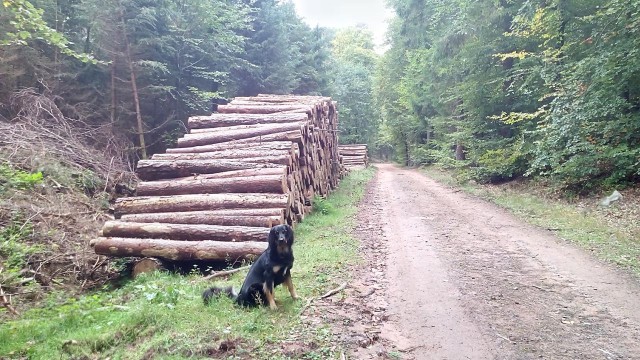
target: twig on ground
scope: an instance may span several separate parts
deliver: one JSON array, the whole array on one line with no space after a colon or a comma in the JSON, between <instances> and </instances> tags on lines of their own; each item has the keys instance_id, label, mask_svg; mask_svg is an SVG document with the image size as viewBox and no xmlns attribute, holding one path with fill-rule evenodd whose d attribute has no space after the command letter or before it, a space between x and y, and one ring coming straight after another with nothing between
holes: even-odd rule
<instances>
[{"instance_id":1,"label":"twig on ground","mask_svg":"<svg viewBox=\"0 0 640 360\"><path fill-rule=\"evenodd\" d=\"M245 270L250 268L250 266L245 266L238 268L224 271L220 271L204 277L203 280L208 280L213 278L220 277L228 275Z\"/></svg>"},{"instance_id":2,"label":"twig on ground","mask_svg":"<svg viewBox=\"0 0 640 360\"><path fill-rule=\"evenodd\" d=\"M345 282L338 287L329 291L323 295L319 297L313 297L307 300L307 302L299 312L299 316L303 314L311 305L315 300L325 299L334 295L345 289L347 287L347 283Z\"/></svg>"},{"instance_id":3,"label":"twig on ground","mask_svg":"<svg viewBox=\"0 0 640 360\"><path fill-rule=\"evenodd\" d=\"M338 287L329 291L325 294L320 297L320 299L324 299L334 295L345 289L347 285L346 281L345 283L344 283Z\"/></svg>"}]
</instances>

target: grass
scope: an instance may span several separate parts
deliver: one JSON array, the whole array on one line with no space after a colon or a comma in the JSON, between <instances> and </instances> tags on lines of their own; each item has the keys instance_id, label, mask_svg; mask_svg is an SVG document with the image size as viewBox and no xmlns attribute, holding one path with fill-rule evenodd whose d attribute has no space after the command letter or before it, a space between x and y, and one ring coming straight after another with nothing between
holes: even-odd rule
<instances>
[{"instance_id":1,"label":"grass","mask_svg":"<svg viewBox=\"0 0 640 360\"><path fill-rule=\"evenodd\" d=\"M228 298L215 298L209 306L202 304L201 292L214 283L204 282L197 273L185 276L164 272L157 272L139 277L114 290L109 289L70 299L59 293L51 294L47 306L28 311L19 318L0 325L0 358L59 359L82 359L99 358L122 359L195 359L212 357L234 359L324 359L337 357L340 352L328 327L321 326L311 327L301 321L299 313L306 301L293 301L282 286L276 289L276 298L280 300L280 307L275 313L265 308L244 309L234 305ZM354 172L342 181L340 188L327 198L316 202L316 211L297 226L295 248L296 260L292 275L299 295L305 298L319 295L334 287L347 276L344 272L345 266L358 262L357 241L350 236L358 203L363 196L366 183L372 178L374 169ZM216 282L239 286L246 273L238 273L226 281Z\"/></svg>"},{"instance_id":2,"label":"grass","mask_svg":"<svg viewBox=\"0 0 640 360\"><path fill-rule=\"evenodd\" d=\"M615 208L618 204L606 209L595 207L596 199L588 199L582 203L570 202L542 196L531 188L513 187L503 185L485 186L459 182L450 172L431 167L423 169L432 178L448 185L457 187L467 192L490 201L510 211L518 217L533 225L554 231L559 238L573 243L591 252L599 258L617 265L630 271L640 277L640 223L637 210L627 211ZM616 218L623 218L618 221L611 221Z\"/></svg>"}]
</instances>

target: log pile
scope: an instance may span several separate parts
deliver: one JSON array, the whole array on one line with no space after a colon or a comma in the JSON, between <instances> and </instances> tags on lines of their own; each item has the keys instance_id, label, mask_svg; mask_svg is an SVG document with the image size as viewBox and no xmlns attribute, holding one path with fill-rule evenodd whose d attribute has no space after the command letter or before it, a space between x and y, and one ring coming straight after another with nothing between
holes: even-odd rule
<instances>
[{"instance_id":1,"label":"log pile","mask_svg":"<svg viewBox=\"0 0 640 360\"><path fill-rule=\"evenodd\" d=\"M356 167L368 167L368 163L367 144L353 144L351 145L339 145L339 155L341 160L341 164L345 166L348 169Z\"/></svg>"},{"instance_id":2,"label":"log pile","mask_svg":"<svg viewBox=\"0 0 640 360\"><path fill-rule=\"evenodd\" d=\"M116 220L107 222L103 228L103 236L91 242L96 252L103 255L155 257L176 261L205 260L235 260L259 254L266 248L266 239L270 227L279 224L293 225L311 211L313 196L324 196L337 186L343 172L338 153L336 104L330 98L320 97L260 95L256 97L235 98L230 104L218 106L218 112L208 116L195 116L188 119L189 133L177 140L177 146L138 163L136 172L140 180L135 197L118 199L115 208Z\"/></svg>"}]
</instances>

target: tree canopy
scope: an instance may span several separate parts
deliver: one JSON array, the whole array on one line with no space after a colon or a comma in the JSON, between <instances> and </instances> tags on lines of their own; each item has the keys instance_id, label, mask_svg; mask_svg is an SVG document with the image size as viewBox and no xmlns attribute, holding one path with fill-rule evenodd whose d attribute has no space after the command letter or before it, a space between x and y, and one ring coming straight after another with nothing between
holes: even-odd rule
<instances>
[{"instance_id":1,"label":"tree canopy","mask_svg":"<svg viewBox=\"0 0 640 360\"><path fill-rule=\"evenodd\" d=\"M367 143L382 158L391 154L407 165L437 164L462 170L466 177L480 181L498 182L526 176L549 180L562 189L578 192L633 183L640 180L640 0L554 0L542 1L522 0L470 1L456 0L389 0L389 5L396 13L387 33L388 49L383 55L376 53L371 32L360 26L335 30L309 27L296 15L292 2L275 0L105 0L5 0L0 7L0 103L0 116L10 119L21 111L15 96L26 87L53 100L64 116L111 131L105 138L96 138L96 146L107 146L113 134L134 143L131 153L138 157L163 150L186 130L184 123L188 116L208 113L231 97L262 93L330 95L340 103L340 136L342 143Z\"/></svg>"}]
</instances>

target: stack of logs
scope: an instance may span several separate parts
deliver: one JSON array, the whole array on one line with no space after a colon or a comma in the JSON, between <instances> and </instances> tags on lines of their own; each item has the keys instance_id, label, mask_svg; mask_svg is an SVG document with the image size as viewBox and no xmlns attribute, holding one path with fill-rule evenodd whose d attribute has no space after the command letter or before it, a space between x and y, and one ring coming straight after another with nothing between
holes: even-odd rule
<instances>
[{"instance_id":1,"label":"stack of logs","mask_svg":"<svg viewBox=\"0 0 640 360\"><path fill-rule=\"evenodd\" d=\"M341 160L341 162L347 169L357 167L367 167L368 165L367 144L353 144L351 145L339 145L339 153Z\"/></svg>"},{"instance_id":2,"label":"stack of logs","mask_svg":"<svg viewBox=\"0 0 640 360\"><path fill-rule=\"evenodd\" d=\"M261 253L266 247L267 234L271 226L285 223L291 225L302 220L311 209L311 201L315 195L324 196L338 185L342 168L338 155L336 104L329 98L315 97L260 95L256 97L237 98L229 104L218 106L218 112L208 116L194 116L187 121L191 132L177 140L177 147L138 163L137 174L142 181L138 185L135 197L117 199L115 210L116 220L107 222L103 228L103 236L91 242L96 253L115 256L155 257L175 261L233 261Z\"/></svg>"}]
</instances>

